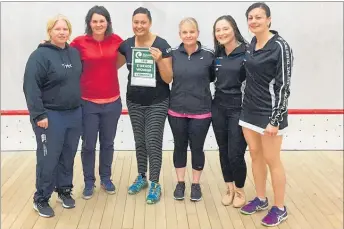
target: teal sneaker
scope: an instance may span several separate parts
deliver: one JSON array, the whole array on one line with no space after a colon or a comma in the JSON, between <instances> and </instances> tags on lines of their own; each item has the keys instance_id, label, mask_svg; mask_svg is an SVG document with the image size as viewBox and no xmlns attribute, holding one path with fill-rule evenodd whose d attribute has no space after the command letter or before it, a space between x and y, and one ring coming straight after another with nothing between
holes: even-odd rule
<instances>
[{"instance_id":1,"label":"teal sneaker","mask_svg":"<svg viewBox=\"0 0 344 229\"><path fill-rule=\"evenodd\" d=\"M146 178L144 178L140 175L138 175L134 182L128 189L128 194L132 195L136 194L142 190L143 189L147 187L148 187L148 183Z\"/></svg>"},{"instance_id":2,"label":"teal sneaker","mask_svg":"<svg viewBox=\"0 0 344 229\"><path fill-rule=\"evenodd\" d=\"M157 203L160 199L161 193L161 188L160 184L153 182L151 182L151 184L147 198L146 202L148 203L146 204L153 204Z\"/></svg>"}]
</instances>

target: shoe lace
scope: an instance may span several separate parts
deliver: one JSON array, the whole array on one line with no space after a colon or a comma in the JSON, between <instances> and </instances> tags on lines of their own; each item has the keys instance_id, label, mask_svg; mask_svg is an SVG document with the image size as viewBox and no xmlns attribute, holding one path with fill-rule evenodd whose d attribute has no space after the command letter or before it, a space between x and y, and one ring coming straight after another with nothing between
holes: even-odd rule
<instances>
[{"instance_id":1,"label":"shoe lace","mask_svg":"<svg viewBox=\"0 0 344 229\"><path fill-rule=\"evenodd\" d=\"M199 191L201 190L200 185L198 184L194 184L193 186L194 190Z\"/></svg>"},{"instance_id":2,"label":"shoe lace","mask_svg":"<svg viewBox=\"0 0 344 229\"><path fill-rule=\"evenodd\" d=\"M135 185L133 186L137 186L142 184L143 182L143 180L139 175L135 180L133 184Z\"/></svg>"},{"instance_id":3,"label":"shoe lace","mask_svg":"<svg viewBox=\"0 0 344 229\"><path fill-rule=\"evenodd\" d=\"M60 197L63 199L72 199L71 195L73 194L70 192L64 192L60 194Z\"/></svg>"},{"instance_id":4,"label":"shoe lace","mask_svg":"<svg viewBox=\"0 0 344 229\"><path fill-rule=\"evenodd\" d=\"M43 208L44 208L49 206L48 201L44 201L46 200L42 201L41 201L37 203L38 207Z\"/></svg>"},{"instance_id":5,"label":"shoe lace","mask_svg":"<svg viewBox=\"0 0 344 229\"><path fill-rule=\"evenodd\" d=\"M152 185L149 191L149 194L154 195L156 195L157 194L157 190L159 186L157 185Z\"/></svg>"},{"instance_id":6,"label":"shoe lace","mask_svg":"<svg viewBox=\"0 0 344 229\"><path fill-rule=\"evenodd\" d=\"M176 187L176 190L179 191L183 191L184 190L184 186L183 185L178 183Z\"/></svg>"},{"instance_id":7,"label":"shoe lace","mask_svg":"<svg viewBox=\"0 0 344 229\"><path fill-rule=\"evenodd\" d=\"M156 191L156 188L155 187L151 187L149 191L149 195L150 194L154 195Z\"/></svg>"},{"instance_id":8,"label":"shoe lace","mask_svg":"<svg viewBox=\"0 0 344 229\"><path fill-rule=\"evenodd\" d=\"M91 186L84 188L88 190L92 190L97 187L96 186L96 185L93 185Z\"/></svg>"},{"instance_id":9,"label":"shoe lace","mask_svg":"<svg viewBox=\"0 0 344 229\"><path fill-rule=\"evenodd\" d=\"M272 207L268 212L267 217L270 217L268 218L273 217L278 215L278 209L274 207Z\"/></svg>"},{"instance_id":10,"label":"shoe lace","mask_svg":"<svg viewBox=\"0 0 344 229\"><path fill-rule=\"evenodd\" d=\"M111 188L113 185L111 178L110 180L104 181L103 184L104 184L106 188Z\"/></svg>"},{"instance_id":11,"label":"shoe lace","mask_svg":"<svg viewBox=\"0 0 344 229\"><path fill-rule=\"evenodd\" d=\"M251 206L259 205L260 203L260 202L259 198L256 198L254 199L250 201L249 201L248 205Z\"/></svg>"},{"instance_id":12,"label":"shoe lace","mask_svg":"<svg viewBox=\"0 0 344 229\"><path fill-rule=\"evenodd\" d=\"M234 191L235 190L232 190L228 189L226 193L227 195L231 195Z\"/></svg>"},{"instance_id":13,"label":"shoe lace","mask_svg":"<svg viewBox=\"0 0 344 229\"><path fill-rule=\"evenodd\" d=\"M238 198L242 198L243 196L241 192L237 191L236 190L236 194Z\"/></svg>"}]
</instances>

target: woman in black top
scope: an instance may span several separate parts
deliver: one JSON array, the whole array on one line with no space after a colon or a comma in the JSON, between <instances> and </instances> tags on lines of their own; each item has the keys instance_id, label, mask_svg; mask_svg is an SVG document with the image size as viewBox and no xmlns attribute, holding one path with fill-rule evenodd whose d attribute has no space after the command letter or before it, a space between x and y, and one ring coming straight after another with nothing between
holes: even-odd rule
<instances>
[{"instance_id":1,"label":"woman in black top","mask_svg":"<svg viewBox=\"0 0 344 229\"><path fill-rule=\"evenodd\" d=\"M210 88L210 84L214 79L214 51L206 48L198 41L199 31L197 21L193 18L184 18L179 25L179 33L182 43L172 52L173 56L173 82L171 90L170 103L168 119L173 134L174 142L174 147L173 160L178 181L174 193L175 200L183 200L185 191L185 180L184 180L187 162L187 151L188 145L190 145L192 160L192 181L190 197L190 201L198 201L202 199L202 194L201 187L199 183L205 162L205 157L203 149L205 141L211 121L211 104L212 98Z\"/></svg>"},{"instance_id":2,"label":"woman in black top","mask_svg":"<svg viewBox=\"0 0 344 229\"><path fill-rule=\"evenodd\" d=\"M30 56L27 62L25 70L23 88L33 130L36 136L37 147L36 154L37 159L36 168L36 191L34 195L34 209L43 217L50 217L54 216L54 212L49 204L49 200L54 189L58 194L58 200L61 200L63 208L73 208L75 205L75 200L71 197L71 193L73 186L73 170L74 160L82 130L82 117L81 104L80 81L82 70L82 65L79 53L75 48L71 47L66 43L70 36L72 28L68 19L62 16L57 16L47 22L47 32L49 37L49 41L40 45Z\"/></svg>"},{"instance_id":3,"label":"woman in black top","mask_svg":"<svg viewBox=\"0 0 344 229\"><path fill-rule=\"evenodd\" d=\"M133 130L136 148L136 154L139 174L135 181L128 189L128 194L136 194L148 185L146 177L147 167L147 155L149 160L151 184L147 198L147 203L152 204L159 201L161 193L161 188L159 181L162 159L162 144L164 128L168 110L170 89L169 91L169 84L172 79L172 68L171 47L164 39L151 33L150 29L152 22L150 11L145 8L140 7L134 11L132 21L133 29L135 36L129 38L122 43L119 50L123 65L125 60L129 71L127 91L127 104ZM155 78L148 74L153 72L146 63L152 63L156 62L155 74ZM149 50L138 50L134 52L134 61L132 58L134 48L149 48ZM142 71L142 73L132 72L132 65ZM154 60L143 60L139 59L143 57L149 58L150 55Z\"/></svg>"},{"instance_id":4,"label":"woman in black top","mask_svg":"<svg viewBox=\"0 0 344 229\"><path fill-rule=\"evenodd\" d=\"M212 122L215 135L219 148L220 156L220 160L224 181L226 182L228 190L221 200L224 205L230 205L232 202L234 207L242 207L245 203L245 194L243 188L245 183L247 170L244 156L247 145L242 132L242 128L238 124L241 111L242 99L242 84L246 77L244 66L243 66L247 43L241 34L234 19L228 15L219 17L215 22L213 29L214 42L216 59L215 66L216 77L215 86L215 95L212 106Z\"/></svg>"},{"instance_id":5,"label":"woman in black top","mask_svg":"<svg viewBox=\"0 0 344 229\"><path fill-rule=\"evenodd\" d=\"M284 202L286 179L285 172L280 157L280 153L282 142L282 135L288 125L288 112L287 108L290 92L289 88L293 59L292 50L286 41L275 31L269 29L271 24L270 9L265 3L255 3L248 8L246 15L248 22L249 28L255 35L247 52L245 65L247 76L243 108L239 123L243 128L244 135L250 150L252 161L252 167L257 195L257 197L241 209L241 212L245 214L252 214L260 210L264 210L268 208L268 202L266 195L267 164L270 170L271 177L274 194L274 204L269 212L262 220L262 224L268 226L275 226L287 219L288 215Z\"/></svg>"}]
</instances>

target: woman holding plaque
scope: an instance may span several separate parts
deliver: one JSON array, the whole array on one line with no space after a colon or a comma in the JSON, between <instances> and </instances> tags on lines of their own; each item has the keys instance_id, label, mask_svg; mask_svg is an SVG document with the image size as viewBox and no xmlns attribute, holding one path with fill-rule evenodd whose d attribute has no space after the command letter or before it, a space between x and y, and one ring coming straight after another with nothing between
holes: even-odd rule
<instances>
[{"instance_id":1,"label":"woman holding plaque","mask_svg":"<svg viewBox=\"0 0 344 229\"><path fill-rule=\"evenodd\" d=\"M190 201L198 201L202 199L201 187L199 183L205 161L205 157L203 149L204 144L209 128L211 121L211 102L212 100L210 88L210 84L214 79L214 52L206 48L197 40L199 35L198 22L193 18L184 18L179 25L179 35L182 42L176 49L172 51L173 57L173 81L170 99L170 105L168 113L168 118L174 138L174 149L173 160L178 181L174 193L175 200L183 200L185 189L185 175L187 160L187 148L190 143L192 159L192 172L193 178L191 186Z\"/></svg>"},{"instance_id":2,"label":"woman holding plaque","mask_svg":"<svg viewBox=\"0 0 344 229\"><path fill-rule=\"evenodd\" d=\"M149 204L154 204L160 200L161 192L161 187L159 183L159 179L162 161L162 144L164 128L169 104L169 84L172 80L172 65L171 48L167 41L160 37L150 32L152 21L150 12L147 8L140 7L134 11L132 19L132 25L135 36L129 38L121 44L119 51L122 55L118 57L123 61L119 66L123 65L126 61L128 70L129 70L127 92L127 104L134 135L138 170L138 175L135 181L128 189L128 194L136 194L148 186L146 174L147 170L147 159L148 157L150 175L149 179L151 183L146 201Z\"/></svg>"}]
</instances>

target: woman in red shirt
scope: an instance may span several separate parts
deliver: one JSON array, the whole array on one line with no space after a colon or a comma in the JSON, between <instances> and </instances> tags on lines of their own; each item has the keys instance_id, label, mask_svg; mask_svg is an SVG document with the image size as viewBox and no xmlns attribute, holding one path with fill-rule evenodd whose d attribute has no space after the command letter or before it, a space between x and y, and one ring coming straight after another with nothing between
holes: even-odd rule
<instances>
[{"instance_id":1,"label":"woman in red shirt","mask_svg":"<svg viewBox=\"0 0 344 229\"><path fill-rule=\"evenodd\" d=\"M81 94L83 102L83 123L82 148L81 155L83 168L85 187L83 193L84 199L90 199L93 195L95 179L95 150L97 141L98 133L100 146L99 163L100 185L110 194L115 194L115 187L110 179L111 175L111 168L113 160L114 144L118 120L121 114L122 106L120 95L117 66L118 49L122 41L120 37L113 33L111 18L109 12L102 6L95 6L88 11L85 19L86 27L85 35L78 36L69 44L79 50L83 66L83 70L81 78Z\"/></svg>"}]
</instances>

